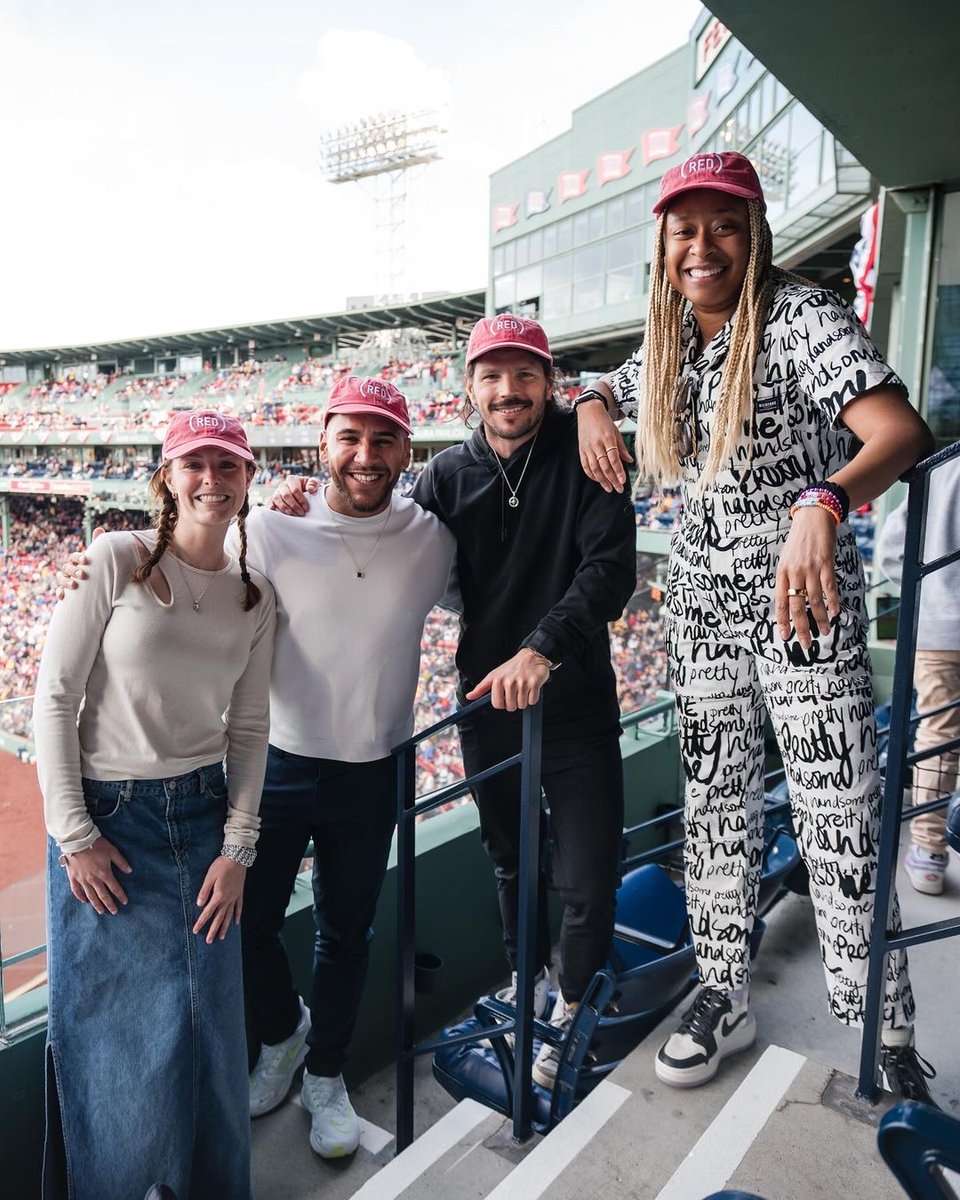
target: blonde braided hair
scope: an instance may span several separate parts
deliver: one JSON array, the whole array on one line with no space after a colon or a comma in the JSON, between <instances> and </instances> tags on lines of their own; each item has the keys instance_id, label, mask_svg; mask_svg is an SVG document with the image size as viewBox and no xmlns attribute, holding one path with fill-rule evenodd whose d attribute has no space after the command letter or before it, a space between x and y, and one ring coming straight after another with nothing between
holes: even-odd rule
<instances>
[{"instance_id":1,"label":"blonde braided hair","mask_svg":"<svg viewBox=\"0 0 960 1200\"><path fill-rule=\"evenodd\" d=\"M720 391L713 417L707 460L698 485L700 491L710 487L723 463L727 463L745 441L750 459L753 446L753 374L762 335L775 288L781 281L808 282L772 265L772 234L760 201L748 199L750 249L745 276L732 321L730 344L722 370ZM675 438L675 399L680 376L681 336L686 300L670 283L666 275L664 241L666 212L658 217L651 276L636 442L639 477L651 476L658 482L675 482L681 473Z\"/></svg>"}]
</instances>

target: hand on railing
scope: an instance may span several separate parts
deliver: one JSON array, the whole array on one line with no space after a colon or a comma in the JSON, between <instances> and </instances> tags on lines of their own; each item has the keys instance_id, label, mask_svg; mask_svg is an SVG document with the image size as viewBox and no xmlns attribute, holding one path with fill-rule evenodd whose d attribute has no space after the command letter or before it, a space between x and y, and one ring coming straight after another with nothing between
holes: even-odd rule
<instances>
[{"instance_id":1,"label":"hand on railing","mask_svg":"<svg viewBox=\"0 0 960 1200\"><path fill-rule=\"evenodd\" d=\"M469 702L489 694L493 708L515 711L537 704L543 686L549 678L553 665L543 656L529 647L523 647L517 654L487 674L464 698Z\"/></svg>"}]
</instances>

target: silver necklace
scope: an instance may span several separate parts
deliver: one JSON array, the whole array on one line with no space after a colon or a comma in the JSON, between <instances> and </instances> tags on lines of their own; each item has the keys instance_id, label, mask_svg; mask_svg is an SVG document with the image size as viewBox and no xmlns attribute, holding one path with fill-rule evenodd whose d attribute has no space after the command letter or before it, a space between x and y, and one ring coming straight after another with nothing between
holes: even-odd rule
<instances>
[{"instance_id":1,"label":"silver necklace","mask_svg":"<svg viewBox=\"0 0 960 1200\"><path fill-rule=\"evenodd\" d=\"M183 584L191 599L194 611L199 612L201 601L212 584L213 578L210 579L199 596L194 596L189 584L182 564L180 560L176 555L172 555L178 567Z\"/></svg>"},{"instance_id":2,"label":"silver necklace","mask_svg":"<svg viewBox=\"0 0 960 1200\"><path fill-rule=\"evenodd\" d=\"M517 508L519 504L518 494L531 459L533 449L539 433L539 429L531 442L526 459L516 486L512 487L499 455L494 449L495 459L507 488L511 492L507 503L512 508Z\"/></svg>"},{"instance_id":3,"label":"silver necklace","mask_svg":"<svg viewBox=\"0 0 960 1200\"><path fill-rule=\"evenodd\" d=\"M358 561L351 548L343 531L339 514L328 504L327 506L333 518L335 527L346 552L353 563L357 580L363 580L366 575L366 570L376 553L382 538L389 524L392 513L392 499L391 497L385 518L381 525L371 550L362 563Z\"/></svg>"}]
</instances>

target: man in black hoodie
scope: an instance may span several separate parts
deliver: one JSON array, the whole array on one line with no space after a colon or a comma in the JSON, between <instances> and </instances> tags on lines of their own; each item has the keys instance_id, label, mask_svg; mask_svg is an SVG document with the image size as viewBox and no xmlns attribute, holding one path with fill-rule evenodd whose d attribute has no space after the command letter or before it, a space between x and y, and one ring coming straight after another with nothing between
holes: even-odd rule
<instances>
[{"instance_id":1,"label":"man in black hoodie","mask_svg":"<svg viewBox=\"0 0 960 1200\"><path fill-rule=\"evenodd\" d=\"M461 700L470 701L490 692L493 704L460 726L465 768L471 775L520 750L521 710L537 700L545 684L542 777L553 833L552 875L564 905L560 942L559 997L550 1021L565 1029L593 973L605 965L612 938L623 816L623 790L618 699L606 625L620 616L635 587L635 521L630 497L604 490L586 477L579 460L575 414L556 402L553 360L544 331L537 322L504 313L476 324L466 354L466 405L482 422L465 444L445 450L431 460L416 482L413 497L447 524L457 538L457 575L462 604L461 637L457 655ZM516 979L519 834L519 767L475 786L482 840L495 865L506 952ZM537 950L536 1015L545 1015L551 948L544 881L541 877ZM544 1087L554 1086L558 1053L546 1045L535 1062L533 1076Z\"/></svg>"}]
</instances>

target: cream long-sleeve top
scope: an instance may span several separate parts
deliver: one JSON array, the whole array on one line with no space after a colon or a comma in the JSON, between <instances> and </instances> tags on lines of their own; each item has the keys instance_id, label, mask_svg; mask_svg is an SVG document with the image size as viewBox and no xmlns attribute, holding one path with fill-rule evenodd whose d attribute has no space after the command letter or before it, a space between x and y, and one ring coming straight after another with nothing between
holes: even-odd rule
<instances>
[{"instance_id":1,"label":"cream long-sleeve top","mask_svg":"<svg viewBox=\"0 0 960 1200\"><path fill-rule=\"evenodd\" d=\"M234 844L255 845L269 728L269 687L276 616L275 595L269 582L255 570L250 573L261 592L261 601L247 613L242 606L244 588L236 559L217 572L200 571L166 553L159 563L172 597L163 602L149 583L136 584L131 576L139 560L135 538L150 550L155 534L148 532L104 534L89 547L89 579L64 597L52 614L40 668L34 705L34 731L47 830L66 854L88 848L100 835L83 802L82 777L105 781L170 778L225 760L228 796L225 838Z\"/></svg>"}]
</instances>

